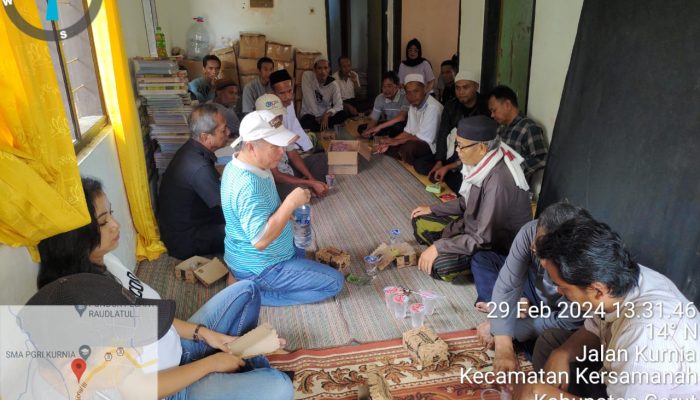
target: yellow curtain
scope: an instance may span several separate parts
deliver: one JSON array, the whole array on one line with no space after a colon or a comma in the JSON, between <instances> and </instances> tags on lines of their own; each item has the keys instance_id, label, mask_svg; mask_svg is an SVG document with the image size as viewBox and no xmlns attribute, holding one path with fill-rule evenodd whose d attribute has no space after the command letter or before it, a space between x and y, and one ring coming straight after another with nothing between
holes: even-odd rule
<instances>
[{"instance_id":1,"label":"yellow curtain","mask_svg":"<svg viewBox=\"0 0 700 400\"><path fill-rule=\"evenodd\" d=\"M88 224L90 219L83 193L74 149L72 143L66 112L64 108L47 43L30 37L17 29L4 12L0 11L0 117L0 243L12 246L29 246L31 250L41 239ZM41 21L35 1L15 1L15 5L22 16L34 26L41 26Z\"/></svg>"},{"instance_id":2,"label":"yellow curtain","mask_svg":"<svg viewBox=\"0 0 700 400\"><path fill-rule=\"evenodd\" d=\"M122 174L132 217L137 233L137 258L153 260L166 250L159 238L159 234L150 199L139 117L135 103L128 65L128 60L125 52L117 1L113 0L104 0L102 8L92 25L92 29L105 104L114 130Z\"/></svg>"}]
</instances>

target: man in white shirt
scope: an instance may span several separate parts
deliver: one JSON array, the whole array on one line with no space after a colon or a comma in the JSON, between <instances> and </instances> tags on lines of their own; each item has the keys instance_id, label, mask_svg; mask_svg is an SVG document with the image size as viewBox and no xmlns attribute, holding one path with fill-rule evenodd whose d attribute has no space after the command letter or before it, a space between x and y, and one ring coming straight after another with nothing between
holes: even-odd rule
<instances>
[{"instance_id":1,"label":"man in white shirt","mask_svg":"<svg viewBox=\"0 0 700 400\"><path fill-rule=\"evenodd\" d=\"M422 74L408 74L405 79L405 87L406 97L410 105L407 124L403 132L395 137L383 139L381 144L377 147L377 151L399 159L413 166L427 165L428 169L420 168L428 172L435 162L434 155L436 148L436 136L439 125L443 107L436 99L425 92L425 85Z\"/></svg>"},{"instance_id":2,"label":"man in white shirt","mask_svg":"<svg viewBox=\"0 0 700 400\"><path fill-rule=\"evenodd\" d=\"M585 312L585 323L559 347L551 353L544 367L545 377L557 376L556 383L548 382L515 386L513 399L593 397L636 399L696 399L700 394L700 339L697 334L700 317L697 309L667 277L635 262L625 248L619 236L605 224L589 219L576 218L566 222L537 240L534 250L560 293L581 307L571 308L571 312ZM536 345L535 353L545 352L556 341L556 332L545 331Z\"/></svg>"},{"instance_id":3,"label":"man in white shirt","mask_svg":"<svg viewBox=\"0 0 700 400\"><path fill-rule=\"evenodd\" d=\"M287 147L280 161L276 167L270 169L274 178L277 190L282 201L297 187L307 188L317 196L322 197L327 194L328 188L325 182L325 176L328 172L328 163L327 154L321 152L309 155L303 159L299 154L296 145L292 144ZM267 110L278 116L283 116L283 124L287 124L284 120L287 116L283 102L275 94L267 94L258 98L256 102L256 111Z\"/></svg>"},{"instance_id":4,"label":"man in white shirt","mask_svg":"<svg viewBox=\"0 0 700 400\"><path fill-rule=\"evenodd\" d=\"M344 123L348 116L347 112L343 109L343 103L339 88L334 79L330 75L329 62L325 57L320 57L315 61L313 71L306 71L302 77L302 89L303 97L300 123L303 128L316 132L331 129L336 125Z\"/></svg>"},{"instance_id":5,"label":"man in white shirt","mask_svg":"<svg viewBox=\"0 0 700 400\"><path fill-rule=\"evenodd\" d=\"M344 106L344 110L351 116L357 116L359 112L358 109L359 104L355 96L356 96L355 91L360 89L360 83L358 74L352 70L352 66L351 59L347 56L341 56L338 60L338 65L339 69L332 75L339 87L341 96Z\"/></svg>"}]
</instances>

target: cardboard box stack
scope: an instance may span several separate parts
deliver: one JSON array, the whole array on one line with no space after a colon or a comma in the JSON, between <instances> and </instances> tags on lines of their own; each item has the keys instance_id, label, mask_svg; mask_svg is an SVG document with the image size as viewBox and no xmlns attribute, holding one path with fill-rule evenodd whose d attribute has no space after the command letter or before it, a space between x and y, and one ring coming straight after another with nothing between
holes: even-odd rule
<instances>
[{"instance_id":1,"label":"cardboard box stack","mask_svg":"<svg viewBox=\"0 0 700 400\"><path fill-rule=\"evenodd\" d=\"M228 46L222 48L213 50L212 54L216 55L220 59L222 63L221 67L221 71L219 75L220 79L228 79L232 80L237 83L239 83L239 74L238 69L237 58L233 47Z\"/></svg>"},{"instance_id":2,"label":"cardboard box stack","mask_svg":"<svg viewBox=\"0 0 700 400\"><path fill-rule=\"evenodd\" d=\"M150 136L156 142L157 148L154 157L158 173L162 175L175 153L190 137L187 119L192 109L192 104L187 89L187 85L189 81L187 71L179 70L178 62L173 59L132 58L138 95L142 98L142 103L146 108L146 113L148 117L148 128Z\"/></svg>"},{"instance_id":3,"label":"cardboard box stack","mask_svg":"<svg viewBox=\"0 0 700 400\"><path fill-rule=\"evenodd\" d=\"M239 84L242 90L246 84L253 80L258 76L257 63L258 59L265 56L266 52L266 38L263 34L242 32L240 35L239 46L239 56L237 61L239 76Z\"/></svg>"},{"instance_id":4,"label":"cardboard box stack","mask_svg":"<svg viewBox=\"0 0 700 400\"><path fill-rule=\"evenodd\" d=\"M266 56L272 59L275 63L274 70L286 69L291 76L294 77L295 71L295 64L293 58L293 52L292 45L273 42L267 42L266 47Z\"/></svg>"},{"instance_id":5,"label":"cardboard box stack","mask_svg":"<svg viewBox=\"0 0 700 400\"><path fill-rule=\"evenodd\" d=\"M298 115L301 115L301 108L302 94L301 87L303 74L307 71L312 71L314 62L317 57L321 56L320 52L301 51L297 50L295 54L295 62L296 70L294 75L295 79L295 109Z\"/></svg>"}]
</instances>

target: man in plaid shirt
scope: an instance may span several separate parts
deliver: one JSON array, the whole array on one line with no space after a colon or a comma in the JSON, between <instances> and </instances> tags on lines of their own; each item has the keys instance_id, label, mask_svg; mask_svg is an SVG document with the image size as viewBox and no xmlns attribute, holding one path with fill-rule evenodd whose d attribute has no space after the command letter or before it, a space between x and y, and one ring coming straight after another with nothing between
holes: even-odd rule
<instances>
[{"instance_id":1,"label":"man in plaid shirt","mask_svg":"<svg viewBox=\"0 0 700 400\"><path fill-rule=\"evenodd\" d=\"M498 134L502 140L520 154L525 160L521 165L528 182L536 171L545 168L547 148L542 128L529 118L521 114L518 107L517 96L513 90L505 86L497 86L491 91L488 101L488 107L492 117L499 125Z\"/></svg>"}]
</instances>

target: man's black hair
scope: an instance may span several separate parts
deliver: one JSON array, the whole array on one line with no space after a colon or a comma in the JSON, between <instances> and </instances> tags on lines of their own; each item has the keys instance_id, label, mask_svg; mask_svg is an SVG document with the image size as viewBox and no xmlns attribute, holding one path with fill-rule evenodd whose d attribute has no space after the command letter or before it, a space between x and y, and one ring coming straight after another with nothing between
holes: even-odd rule
<instances>
[{"instance_id":1,"label":"man's black hair","mask_svg":"<svg viewBox=\"0 0 700 400\"><path fill-rule=\"evenodd\" d=\"M399 85L400 81L398 75L393 71L387 71L382 74L382 82L387 79L391 80L394 84Z\"/></svg>"},{"instance_id":2,"label":"man's black hair","mask_svg":"<svg viewBox=\"0 0 700 400\"><path fill-rule=\"evenodd\" d=\"M208 61L213 60L217 62L218 62L220 68L222 64L220 59L215 55L209 54L204 57L202 61L202 65L206 68Z\"/></svg>"},{"instance_id":3,"label":"man's black hair","mask_svg":"<svg viewBox=\"0 0 700 400\"><path fill-rule=\"evenodd\" d=\"M518 102L516 93L510 88L504 85L499 85L494 88L490 93L488 97L489 98L493 96L497 100L501 101L505 100L509 100L513 105L513 106L518 107Z\"/></svg>"},{"instance_id":4,"label":"man's black hair","mask_svg":"<svg viewBox=\"0 0 700 400\"><path fill-rule=\"evenodd\" d=\"M455 72L457 71L457 67L453 61L451 60L444 60L441 64L441 68L445 66L448 66L452 68Z\"/></svg>"},{"instance_id":5,"label":"man's black hair","mask_svg":"<svg viewBox=\"0 0 700 400\"><path fill-rule=\"evenodd\" d=\"M539 238L536 243L536 247L538 258L552 261L557 268L562 279L567 283L585 289L595 282L603 283L609 288L611 297L622 297L629 293L638 283L640 268L626 249L619 235L610 229L608 225L589 218L579 218L568 220L552 231Z\"/></svg>"},{"instance_id":6,"label":"man's black hair","mask_svg":"<svg viewBox=\"0 0 700 400\"><path fill-rule=\"evenodd\" d=\"M274 62L271 58L267 57L261 57L257 62L257 69L260 71L262 69L262 65L266 63L272 64L274 69Z\"/></svg>"},{"instance_id":7,"label":"man's black hair","mask_svg":"<svg viewBox=\"0 0 700 400\"><path fill-rule=\"evenodd\" d=\"M560 202L549 205L538 217L537 227L542 229L546 232L550 232L556 229L560 225L566 221L576 217L587 218L592 218L591 214L585 209L567 202Z\"/></svg>"}]
</instances>

